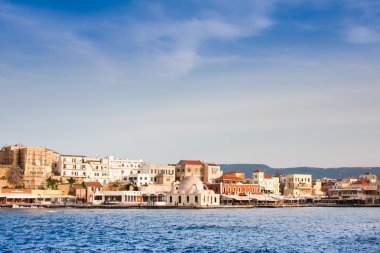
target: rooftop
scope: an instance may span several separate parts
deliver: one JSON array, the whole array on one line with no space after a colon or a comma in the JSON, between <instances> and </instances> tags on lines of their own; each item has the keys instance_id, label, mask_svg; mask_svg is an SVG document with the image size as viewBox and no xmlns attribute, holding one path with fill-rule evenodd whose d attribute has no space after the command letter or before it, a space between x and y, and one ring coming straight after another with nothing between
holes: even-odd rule
<instances>
[{"instance_id":1,"label":"rooftop","mask_svg":"<svg viewBox=\"0 0 380 253\"><path fill-rule=\"evenodd\" d=\"M183 164L192 165L203 165L203 163L199 160L181 160L180 163L182 162Z\"/></svg>"},{"instance_id":2,"label":"rooftop","mask_svg":"<svg viewBox=\"0 0 380 253\"><path fill-rule=\"evenodd\" d=\"M87 187L102 187L102 184L98 182L84 182L84 185Z\"/></svg>"}]
</instances>

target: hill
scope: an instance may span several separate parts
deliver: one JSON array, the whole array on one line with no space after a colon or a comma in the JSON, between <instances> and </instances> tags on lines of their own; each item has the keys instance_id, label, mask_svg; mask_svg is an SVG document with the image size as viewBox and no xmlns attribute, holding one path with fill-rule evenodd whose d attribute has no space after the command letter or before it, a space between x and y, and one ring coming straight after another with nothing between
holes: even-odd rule
<instances>
[{"instance_id":1,"label":"hill","mask_svg":"<svg viewBox=\"0 0 380 253\"><path fill-rule=\"evenodd\" d=\"M380 178L380 167L351 167L329 168L301 167L287 168L272 168L264 164L220 164L221 168L224 172L235 171L240 171L244 172L247 178L250 178L253 170L259 169L264 171L268 174L273 176L277 174L312 174L313 179L330 178L343 178L352 176L356 177L367 172L370 172L377 175L378 178Z\"/></svg>"}]
</instances>

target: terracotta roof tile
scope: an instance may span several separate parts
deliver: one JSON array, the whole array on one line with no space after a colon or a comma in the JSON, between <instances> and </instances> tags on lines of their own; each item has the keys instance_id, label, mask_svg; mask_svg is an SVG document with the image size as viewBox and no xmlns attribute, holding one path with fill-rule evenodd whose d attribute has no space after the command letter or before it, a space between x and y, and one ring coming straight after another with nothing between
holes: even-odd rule
<instances>
[{"instance_id":1,"label":"terracotta roof tile","mask_svg":"<svg viewBox=\"0 0 380 253\"><path fill-rule=\"evenodd\" d=\"M235 175L224 174L224 175L214 180L219 181L240 181L240 182L244 181L244 179L234 176Z\"/></svg>"},{"instance_id":2,"label":"terracotta roof tile","mask_svg":"<svg viewBox=\"0 0 380 253\"><path fill-rule=\"evenodd\" d=\"M194 165L203 165L203 163L199 160L182 160L179 162L185 163L183 164Z\"/></svg>"},{"instance_id":3,"label":"terracotta roof tile","mask_svg":"<svg viewBox=\"0 0 380 253\"><path fill-rule=\"evenodd\" d=\"M102 187L102 184L98 182L84 182L85 186L88 187Z\"/></svg>"}]
</instances>

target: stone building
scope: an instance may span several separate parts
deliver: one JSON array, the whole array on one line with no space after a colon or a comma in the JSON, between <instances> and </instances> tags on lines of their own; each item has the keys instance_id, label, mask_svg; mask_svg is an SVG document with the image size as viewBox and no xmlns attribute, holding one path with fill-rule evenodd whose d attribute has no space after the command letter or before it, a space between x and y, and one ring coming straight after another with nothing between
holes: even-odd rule
<instances>
[{"instance_id":1,"label":"stone building","mask_svg":"<svg viewBox=\"0 0 380 253\"><path fill-rule=\"evenodd\" d=\"M24 172L24 176L23 180L24 182L25 188L33 189L37 189L46 186L46 179L52 175L53 155L53 151L46 148L40 147L25 147L21 149L20 156L21 167L23 168Z\"/></svg>"},{"instance_id":2,"label":"stone building","mask_svg":"<svg viewBox=\"0 0 380 253\"><path fill-rule=\"evenodd\" d=\"M180 181L187 177L192 176L198 177L202 182L206 184L208 183L212 183L215 179L219 177L223 174L221 170L219 165L213 163L209 163L203 162L199 160L182 160L176 165L176 169L175 180Z\"/></svg>"}]
</instances>

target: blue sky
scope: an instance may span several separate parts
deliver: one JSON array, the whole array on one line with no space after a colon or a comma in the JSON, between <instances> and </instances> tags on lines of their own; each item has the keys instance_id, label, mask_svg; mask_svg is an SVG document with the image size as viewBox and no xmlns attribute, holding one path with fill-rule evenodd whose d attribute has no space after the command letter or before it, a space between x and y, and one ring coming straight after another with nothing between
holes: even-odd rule
<instances>
[{"instance_id":1,"label":"blue sky","mask_svg":"<svg viewBox=\"0 0 380 253\"><path fill-rule=\"evenodd\" d=\"M0 1L0 104L2 111L0 130L0 145L20 143L27 145L46 146L65 154L106 155L110 154L157 163L171 163L183 159L199 159L223 163L264 163L276 167L299 166L380 166L380 1L306 1L296 0L274 1L28 1Z\"/></svg>"}]
</instances>

